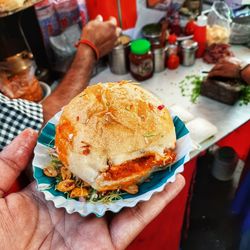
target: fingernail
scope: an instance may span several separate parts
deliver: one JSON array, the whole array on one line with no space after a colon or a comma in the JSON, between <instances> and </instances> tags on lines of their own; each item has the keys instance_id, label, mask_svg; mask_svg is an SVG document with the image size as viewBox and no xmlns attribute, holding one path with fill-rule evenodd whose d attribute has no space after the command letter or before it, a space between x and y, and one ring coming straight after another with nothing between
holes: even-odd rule
<instances>
[{"instance_id":1,"label":"fingernail","mask_svg":"<svg viewBox=\"0 0 250 250\"><path fill-rule=\"evenodd\" d=\"M117 25L117 21L115 17L110 17L109 20L112 24Z\"/></svg>"},{"instance_id":2,"label":"fingernail","mask_svg":"<svg viewBox=\"0 0 250 250\"><path fill-rule=\"evenodd\" d=\"M101 23L103 20L103 19L102 15L97 15L96 20L100 21Z\"/></svg>"},{"instance_id":3,"label":"fingernail","mask_svg":"<svg viewBox=\"0 0 250 250\"><path fill-rule=\"evenodd\" d=\"M36 131L30 128L26 128L28 129L25 129L23 133L25 134L26 143L30 143L32 141L37 140L37 137L38 135Z\"/></svg>"}]
</instances>

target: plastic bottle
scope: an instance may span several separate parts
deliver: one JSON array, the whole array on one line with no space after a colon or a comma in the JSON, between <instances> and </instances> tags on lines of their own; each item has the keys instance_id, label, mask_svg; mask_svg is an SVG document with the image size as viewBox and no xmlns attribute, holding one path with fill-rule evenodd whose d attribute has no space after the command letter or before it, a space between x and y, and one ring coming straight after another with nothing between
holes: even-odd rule
<instances>
[{"instance_id":1,"label":"plastic bottle","mask_svg":"<svg viewBox=\"0 0 250 250\"><path fill-rule=\"evenodd\" d=\"M177 36L175 34L171 34L170 36L169 34L168 41L167 55L166 66L167 68L172 70L178 68L180 63L180 59L178 55L178 49Z\"/></svg>"},{"instance_id":2,"label":"plastic bottle","mask_svg":"<svg viewBox=\"0 0 250 250\"><path fill-rule=\"evenodd\" d=\"M198 49L196 52L196 56L197 58L201 58L204 55L206 47L206 34L207 18L205 15L201 15L199 16L198 16L195 29L194 31L194 35L193 39L198 43Z\"/></svg>"},{"instance_id":3,"label":"plastic bottle","mask_svg":"<svg viewBox=\"0 0 250 250\"><path fill-rule=\"evenodd\" d=\"M173 54L177 55L178 53L178 49L177 36L174 34L172 34L168 36L168 42L167 57L168 57L172 54Z\"/></svg>"}]
</instances>

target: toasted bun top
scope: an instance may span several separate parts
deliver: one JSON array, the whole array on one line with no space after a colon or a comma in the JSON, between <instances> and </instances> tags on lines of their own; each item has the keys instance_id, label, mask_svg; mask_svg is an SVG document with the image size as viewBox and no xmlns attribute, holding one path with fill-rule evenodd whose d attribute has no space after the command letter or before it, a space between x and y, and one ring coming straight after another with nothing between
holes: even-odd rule
<instances>
[{"instance_id":1,"label":"toasted bun top","mask_svg":"<svg viewBox=\"0 0 250 250\"><path fill-rule=\"evenodd\" d=\"M161 101L152 94L136 84L125 81L102 84L101 83L87 87L84 91L73 99L68 105L64 107L59 123L56 130L56 146L59 157L64 164L70 167L72 172L89 183L93 182L98 176L98 174L107 170L109 166L108 163L115 165L150 154L164 155L164 150L174 148L176 140L174 125L168 110L163 106Z\"/></svg>"},{"instance_id":2,"label":"toasted bun top","mask_svg":"<svg viewBox=\"0 0 250 250\"><path fill-rule=\"evenodd\" d=\"M4 12L5 11L11 11L16 9L22 7L25 1L26 0L0 0L0 11Z\"/></svg>"}]
</instances>

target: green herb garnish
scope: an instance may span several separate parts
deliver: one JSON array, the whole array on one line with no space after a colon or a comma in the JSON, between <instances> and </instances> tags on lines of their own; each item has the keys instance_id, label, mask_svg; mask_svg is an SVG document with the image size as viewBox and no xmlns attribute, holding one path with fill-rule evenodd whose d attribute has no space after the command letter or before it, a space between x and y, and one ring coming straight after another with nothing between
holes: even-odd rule
<instances>
[{"instance_id":1,"label":"green herb garnish","mask_svg":"<svg viewBox=\"0 0 250 250\"><path fill-rule=\"evenodd\" d=\"M196 103L200 95L202 80L203 82L203 77L198 75L188 75L179 83L180 91L181 89L181 94L184 96L190 97L190 99L192 103ZM242 83L241 88L241 92L239 100L239 104L240 106L244 105L248 105L250 102L250 86L248 85L243 85ZM241 82L237 83L240 84L240 83Z\"/></svg>"},{"instance_id":2,"label":"green herb garnish","mask_svg":"<svg viewBox=\"0 0 250 250\"><path fill-rule=\"evenodd\" d=\"M197 100L200 94L201 86L202 80L203 82L203 77L198 75L188 75L179 83L180 91L181 89L181 94L184 96L190 97L190 99L192 103L196 103Z\"/></svg>"},{"instance_id":3,"label":"green herb garnish","mask_svg":"<svg viewBox=\"0 0 250 250\"><path fill-rule=\"evenodd\" d=\"M118 200L122 199L122 194L121 192L117 190L104 193L99 193L95 190L93 189L92 193L90 194L90 198L87 200L91 203L106 203L111 203Z\"/></svg>"},{"instance_id":4,"label":"green herb garnish","mask_svg":"<svg viewBox=\"0 0 250 250\"><path fill-rule=\"evenodd\" d=\"M250 86L245 85L244 84L241 88L240 103L238 104L243 105L248 105L250 102Z\"/></svg>"}]
</instances>

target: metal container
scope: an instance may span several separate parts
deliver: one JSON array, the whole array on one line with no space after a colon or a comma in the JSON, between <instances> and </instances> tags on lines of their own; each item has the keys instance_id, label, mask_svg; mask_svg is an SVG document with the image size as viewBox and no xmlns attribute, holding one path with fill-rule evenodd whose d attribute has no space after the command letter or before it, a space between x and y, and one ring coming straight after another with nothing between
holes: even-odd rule
<instances>
[{"instance_id":1,"label":"metal container","mask_svg":"<svg viewBox=\"0 0 250 250\"><path fill-rule=\"evenodd\" d=\"M159 23L153 23L145 25L142 29L142 33L143 37L150 41L152 47L158 47L160 44L160 39L162 31L162 25Z\"/></svg>"},{"instance_id":2,"label":"metal container","mask_svg":"<svg viewBox=\"0 0 250 250\"><path fill-rule=\"evenodd\" d=\"M129 52L130 42L126 42L125 44L121 43L114 47L110 54L109 55L109 63L110 69L112 73L120 75L128 73L129 69L129 57L128 59Z\"/></svg>"},{"instance_id":3,"label":"metal container","mask_svg":"<svg viewBox=\"0 0 250 250\"><path fill-rule=\"evenodd\" d=\"M154 60L154 72L160 72L164 70L165 68L166 55L167 47L162 47L164 48L157 48L153 50Z\"/></svg>"},{"instance_id":4,"label":"metal container","mask_svg":"<svg viewBox=\"0 0 250 250\"><path fill-rule=\"evenodd\" d=\"M223 181L227 181L232 179L238 160L238 157L236 153L233 148L229 147L222 147L217 150L215 154L215 157L212 168L212 175L217 179Z\"/></svg>"},{"instance_id":5,"label":"metal container","mask_svg":"<svg viewBox=\"0 0 250 250\"><path fill-rule=\"evenodd\" d=\"M27 69L33 65L34 63L33 59L33 55L29 52L27 51L23 51L19 53L10 57L6 58L4 61L0 62L0 70L4 70L12 74L17 74Z\"/></svg>"},{"instance_id":6,"label":"metal container","mask_svg":"<svg viewBox=\"0 0 250 250\"><path fill-rule=\"evenodd\" d=\"M195 55L196 51L198 48L198 43L196 41L190 40L185 40L181 42L182 59L182 65L187 66L192 66L195 62Z\"/></svg>"}]
</instances>

